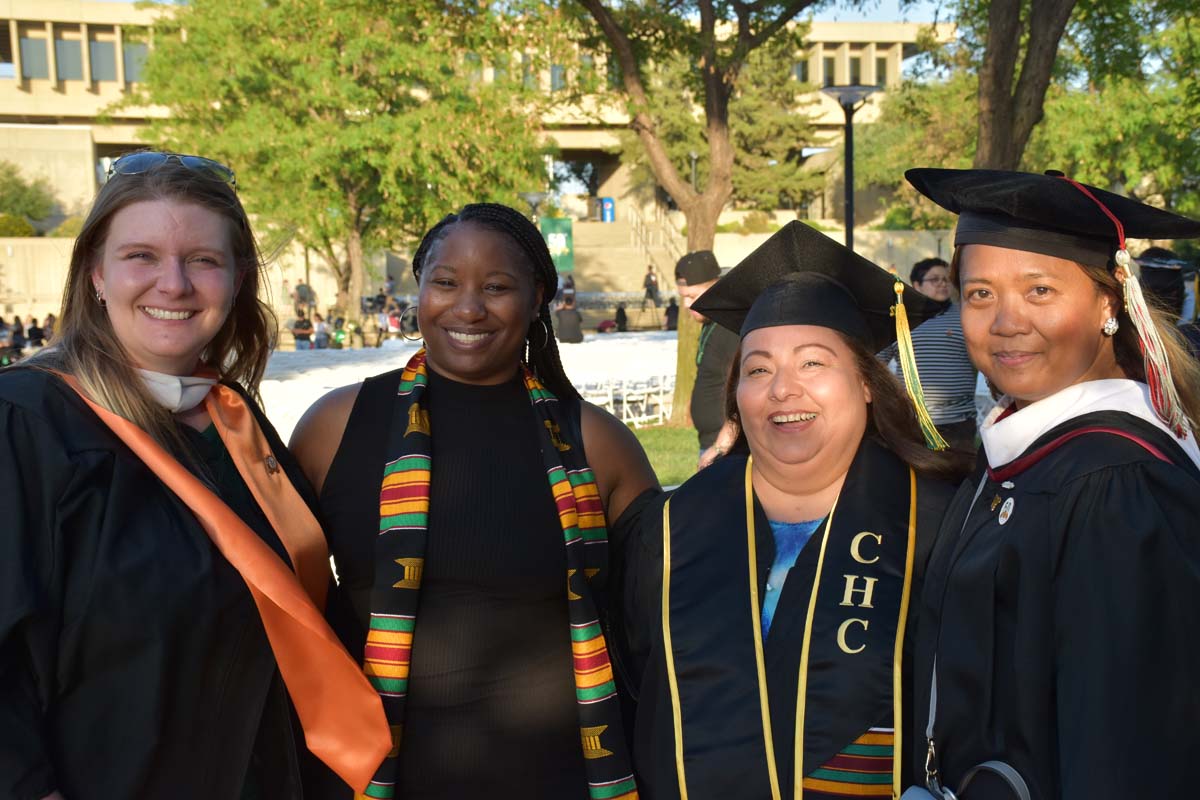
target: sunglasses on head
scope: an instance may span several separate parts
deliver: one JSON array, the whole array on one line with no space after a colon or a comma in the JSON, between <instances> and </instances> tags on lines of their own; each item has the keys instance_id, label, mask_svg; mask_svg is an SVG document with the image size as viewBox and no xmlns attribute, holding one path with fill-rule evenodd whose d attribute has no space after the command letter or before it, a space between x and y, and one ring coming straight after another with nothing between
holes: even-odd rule
<instances>
[{"instance_id":1,"label":"sunglasses on head","mask_svg":"<svg viewBox=\"0 0 1200 800\"><path fill-rule=\"evenodd\" d=\"M200 156L150 151L141 151L122 156L112 163L107 172L106 178L110 179L115 175L132 175L143 174L168 161L173 160L190 170L208 178L219 181L235 189L237 185L235 173L228 167L216 161Z\"/></svg>"}]
</instances>

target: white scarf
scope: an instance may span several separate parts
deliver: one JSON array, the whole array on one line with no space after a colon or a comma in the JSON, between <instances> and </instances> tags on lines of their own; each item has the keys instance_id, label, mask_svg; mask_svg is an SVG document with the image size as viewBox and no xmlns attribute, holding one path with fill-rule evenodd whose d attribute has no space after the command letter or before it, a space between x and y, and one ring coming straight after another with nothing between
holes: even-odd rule
<instances>
[{"instance_id":1,"label":"white scarf","mask_svg":"<svg viewBox=\"0 0 1200 800\"><path fill-rule=\"evenodd\" d=\"M142 369L138 369L146 388L163 407L176 414L191 410L201 403L214 385L218 382L216 378L189 376L176 376Z\"/></svg>"},{"instance_id":2,"label":"white scarf","mask_svg":"<svg viewBox=\"0 0 1200 800\"><path fill-rule=\"evenodd\" d=\"M1002 419L997 419L1013 402L1010 397L1003 397L985 418L979 431L989 465L994 469L1007 464L1021 456L1038 438L1062 423L1091 412L1104 411L1125 412L1152 424L1172 437L1200 469L1200 453L1194 432L1188 430L1182 439L1176 437L1154 412L1148 386L1144 383L1126 379L1106 379L1084 382L1070 386L1046 398L1030 404Z\"/></svg>"}]
</instances>

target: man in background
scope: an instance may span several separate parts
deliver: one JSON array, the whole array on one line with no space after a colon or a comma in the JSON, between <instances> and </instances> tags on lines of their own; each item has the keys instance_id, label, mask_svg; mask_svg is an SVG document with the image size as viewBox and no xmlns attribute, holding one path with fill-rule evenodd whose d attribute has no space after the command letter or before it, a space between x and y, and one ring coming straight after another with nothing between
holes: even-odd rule
<instances>
[{"instance_id":1,"label":"man in background","mask_svg":"<svg viewBox=\"0 0 1200 800\"><path fill-rule=\"evenodd\" d=\"M683 306L701 326L696 358L697 374L691 397L690 412L693 424L697 431L700 453L699 464L702 468L725 451L732 442L718 441L724 422L724 391L731 365L739 345L739 335L714 323L691 309L692 303L720 279L720 267L712 251L703 250L688 254L678 261L675 271L677 291Z\"/></svg>"}]
</instances>

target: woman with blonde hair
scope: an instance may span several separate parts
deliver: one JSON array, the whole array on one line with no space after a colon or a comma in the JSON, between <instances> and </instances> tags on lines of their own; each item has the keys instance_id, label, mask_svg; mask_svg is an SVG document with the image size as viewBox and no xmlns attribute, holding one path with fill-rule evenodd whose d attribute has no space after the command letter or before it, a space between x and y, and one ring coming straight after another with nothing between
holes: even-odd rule
<instances>
[{"instance_id":1,"label":"woman with blonde hair","mask_svg":"<svg viewBox=\"0 0 1200 800\"><path fill-rule=\"evenodd\" d=\"M1200 711L1193 675L1200 653L1194 634L1200 606L1200 463L1194 424L1200 419L1200 366L1188 356L1171 319L1144 300L1125 236L1158 239L1199 237L1200 223L1051 173L1045 175L979 170L914 169L908 180L932 201L959 215L953 273L962 295L962 326L968 354L1003 397L981 426L982 462L950 507L931 561L923 599L917 655L917 768L931 794L965 799L1012 798L1184 797L1194 794L1190 763Z\"/></svg>"},{"instance_id":2,"label":"woman with blonde hair","mask_svg":"<svg viewBox=\"0 0 1200 800\"><path fill-rule=\"evenodd\" d=\"M144 151L116 160L74 246L54 345L0 376L0 468L6 523L0 531L0 795L19 799L300 797L296 737L352 784L361 789L389 746L380 704L320 615L330 577L323 538L308 505L313 500L303 477L253 399L266 364L274 320L260 298L260 257L230 169L207 158ZM293 706L303 731L292 731Z\"/></svg>"}]
</instances>

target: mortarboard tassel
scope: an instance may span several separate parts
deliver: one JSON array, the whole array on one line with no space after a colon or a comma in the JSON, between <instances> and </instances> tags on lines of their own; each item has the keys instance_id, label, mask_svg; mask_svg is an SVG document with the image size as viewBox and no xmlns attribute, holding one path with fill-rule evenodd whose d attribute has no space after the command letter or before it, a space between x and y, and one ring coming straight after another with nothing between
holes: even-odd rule
<instances>
[{"instance_id":1,"label":"mortarboard tassel","mask_svg":"<svg viewBox=\"0 0 1200 800\"><path fill-rule=\"evenodd\" d=\"M1122 246L1115 255L1116 269L1115 275L1122 284L1126 311L1133 322L1138 334L1139 344L1143 357L1146 379L1155 411L1179 439L1186 438L1189 428L1172 376L1165 346L1151 316L1138 279L1131 266L1132 260L1127 250Z\"/></svg>"},{"instance_id":2,"label":"mortarboard tassel","mask_svg":"<svg viewBox=\"0 0 1200 800\"><path fill-rule=\"evenodd\" d=\"M904 284L897 280L893 287L898 300L892 308L892 314L896 320L898 356L903 375L905 387L913 405L928 448L932 450L945 450L948 446L933 423L926 406L915 357L907 315L903 300Z\"/></svg>"},{"instance_id":3,"label":"mortarboard tassel","mask_svg":"<svg viewBox=\"0 0 1200 800\"><path fill-rule=\"evenodd\" d=\"M1115 276L1123 288L1125 309L1136 330L1143 359L1146 380L1155 412L1178 438L1185 439L1189 433L1190 427L1172 377L1166 349L1152 318L1140 286L1140 282L1132 266L1133 261L1127 249L1123 224L1088 188L1065 176L1059 176L1066 180L1093 201L1115 226L1118 242L1118 249L1113 257L1116 264Z\"/></svg>"}]
</instances>

